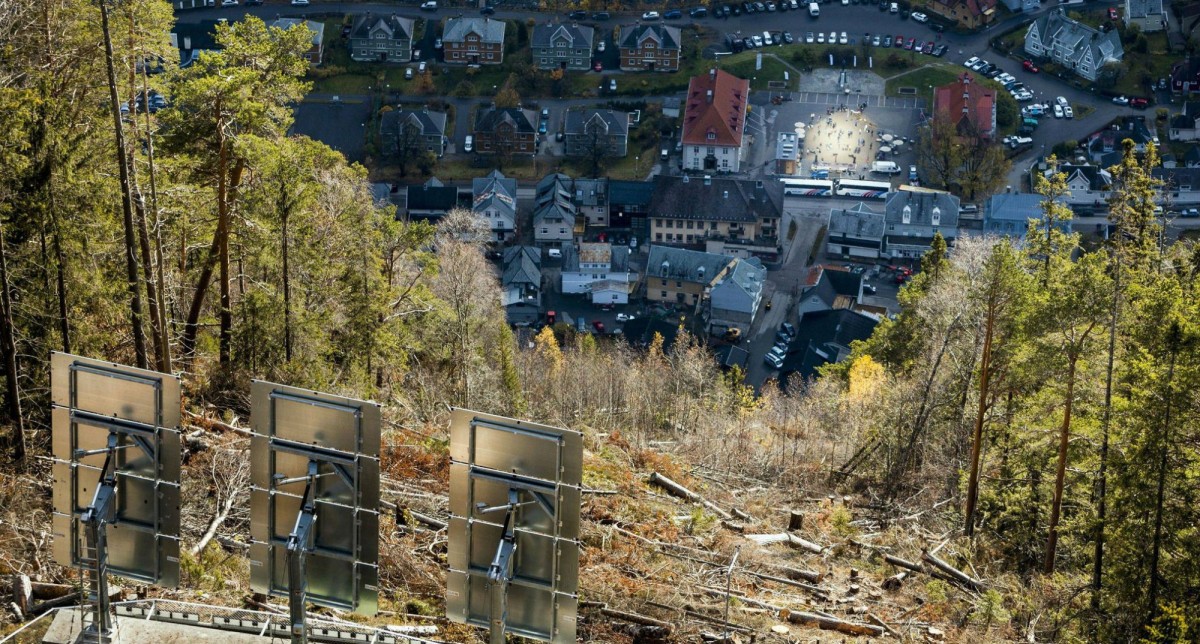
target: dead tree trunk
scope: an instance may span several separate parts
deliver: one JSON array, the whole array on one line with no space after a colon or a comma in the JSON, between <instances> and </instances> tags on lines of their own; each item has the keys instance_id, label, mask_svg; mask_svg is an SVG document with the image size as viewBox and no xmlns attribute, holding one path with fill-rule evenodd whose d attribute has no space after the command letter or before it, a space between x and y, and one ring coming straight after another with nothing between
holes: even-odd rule
<instances>
[{"instance_id":1,"label":"dead tree trunk","mask_svg":"<svg viewBox=\"0 0 1200 644\"><path fill-rule=\"evenodd\" d=\"M1068 369L1063 417L1060 429L1060 435L1054 492L1048 529L1048 536L1043 567L1043 571L1047 574L1054 573L1056 549L1058 537L1058 525L1060 517L1065 478L1065 474L1069 439L1076 371L1078 356L1073 350L1068 356Z\"/></svg>"},{"instance_id":2,"label":"dead tree trunk","mask_svg":"<svg viewBox=\"0 0 1200 644\"><path fill-rule=\"evenodd\" d=\"M878 626L851 622L810 612L783 610L780 615L781 618L795 624L811 626L816 626L823 630L832 630L846 634L853 635L877 637L885 633L885 629Z\"/></svg>"},{"instance_id":3,"label":"dead tree trunk","mask_svg":"<svg viewBox=\"0 0 1200 644\"><path fill-rule=\"evenodd\" d=\"M6 384L6 393L5 410L12 428L11 448L14 461L20 463L24 461L26 454L25 429L20 397L19 374L15 341L15 333L9 277L7 267L7 252L3 222L0 222L0 351L3 355Z\"/></svg>"}]
</instances>

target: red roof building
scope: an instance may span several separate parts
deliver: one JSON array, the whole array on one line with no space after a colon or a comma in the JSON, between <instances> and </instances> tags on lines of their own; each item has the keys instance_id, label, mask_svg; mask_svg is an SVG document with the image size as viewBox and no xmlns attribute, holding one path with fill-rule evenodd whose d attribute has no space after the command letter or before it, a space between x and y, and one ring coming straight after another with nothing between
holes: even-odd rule
<instances>
[{"instance_id":1,"label":"red roof building","mask_svg":"<svg viewBox=\"0 0 1200 644\"><path fill-rule=\"evenodd\" d=\"M993 139L996 132L996 108L997 100L995 91L973 82L969 74L963 73L956 82L936 88L934 99L934 112L936 117L945 119L954 124L958 132L964 136L978 136L988 139Z\"/></svg>"},{"instance_id":2,"label":"red roof building","mask_svg":"<svg viewBox=\"0 0 1200 644\"><path fill-rule=\"evenodd\" d=\"M740 165L750 82L720 70L712 69L706 74L695 76L690 80L683 117L683 169L699 171L738 172Z\"/></svg>"},{"instance_id":3,"label":"red roof building","mask_svg":"<svg viewBox=\"0 0 1200 644\"><path fill-rule=\"evenodd\" d=\"M996 17L996 0L932 0L927 6L930 11L952 20L969 29L975 29L992 23Z\"/></svg>"}]
</instances>

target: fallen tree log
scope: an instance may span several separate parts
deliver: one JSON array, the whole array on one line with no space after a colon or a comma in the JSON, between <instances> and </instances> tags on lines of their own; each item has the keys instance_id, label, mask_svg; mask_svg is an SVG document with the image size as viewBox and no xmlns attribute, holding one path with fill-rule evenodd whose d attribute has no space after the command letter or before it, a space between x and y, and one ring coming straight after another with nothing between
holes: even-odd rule
<instances>
[{"instance_id":1,"label":"fallen tree log","mask_svg":"<svg viewBox=\"0 0 1200 644\"><path fill-rule=\"evenodd\" d=\"M658 485L666 490L673 495L694 502L699 503L716 514L722 519L729 521L734 519L733 515L696 493L657 472L653 472L650 478L650 482Z\"/></svg>"},{"instance_id":2,"label":"fallen tree log","mask_svg":"<svg viewBox=\"0 0 1200 644\"><path fill-rule=\"evenodd\" d=\"M606 605L598 610L604 616L645 626L655 627L664 630L668 636L674 632L675 626L671 623L635 613L609 608Z\"/></svg>"},{"instance_id":3,"label":"fallen tree log","mask_svg":"<svg viewBox=\"0 0 1200 644\"><path fill-rule=\"evenodd\" d=\"M904 571L903 571L884 579L881 585L885 590L897 590L902 587L903 582L909 573Z\"/></svg>"},{"instance_id":4,"label":"fallen tree log","mask_svg":"<svg viewBox=\"0 0 1200 644\"><path fill-rule=\"evenodd\" d=\"M745 573L760 579L798 588L805 590L812 593L819 598L823 600L829 600L828 591L822 588L807 583L756 572L745 569Z\"/></svg>"},{"instance_id":5,"label":"fallen tree log","mask_svg":"<svg viewBox=\"0 0 1200 644\"><path fill-rule=\"evenodd\" d=\"M980 581L973 578L944 561L929 552L922 552L922 559L927 562L946 575L953 581L973 591L979 591L983 588L984 584Z\"/></svg>"},{"instance_id":6,"label":"fallen tree log","mask_svg":"<svg viewBox=\"0 0 1200 644\"><path fill-rule=\"evenodd\" d=\"M791 579L800 579L815 584L819 583L824 579L824 574L819 572L799 569L785 566L777 566L777 569L785 576Z\"/></svg>"},{"instance_id":7,"label":"fallen tree log","mask_svg":"<svg viewBox=\"0 0 1200 644\"><path fill-rule=\"evenodd\" d=\"M924 572L924 569L919 564L902 559L891 555L885 554L884 559L887 563L916 572Z\"/></svg>"},{"instance_id":8,"label":"fallen tree log","mask_svg":"<svg viewBox=\"0 0 1200 644\"><path fill-rule=\"evenodd\" d=\"M825 547L815 543L811 542L791 533L787 533L789 544L795 547L810 551L816 554L823 554Z\"/></svg>"},{"instance_id":9,"label":"fallen tree log","mask_svg":"<svg viewBox=\"0 0 1200 644\"><path fill-rule=\"evenodd\" d=\"M780 612L780 618L794 624L810 626L816 626L823 630L832 630L846 634L877 637L885 633L885 629L878 626L847 621L815 613L800 611L794 612L785 610Z\"/></svg>"},{"instance_id":10,"label":"fallen tree log","mask_svg":"<svg viewBox=\"0 0 1200 644\"><path fill-rule=\"evenodd\" d=\"M37 616L54 609L75 605L82 600L82 593L78 591L74 591L65 595L39 603L33 605L28 612L28 616Z\"/></svg>"}]
</instances>

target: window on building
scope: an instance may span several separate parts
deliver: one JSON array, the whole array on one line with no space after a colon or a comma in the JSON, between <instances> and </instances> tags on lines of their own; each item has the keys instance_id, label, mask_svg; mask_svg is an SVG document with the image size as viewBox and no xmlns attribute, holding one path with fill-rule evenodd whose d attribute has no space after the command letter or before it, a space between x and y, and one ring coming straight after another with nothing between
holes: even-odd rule
<instances>
[{"instance_id":1,"label":"window on building","mask_svg":"<svg viewBox=\"0 0 1200 644\"><path fill-rule=\"evenodd\" d=\"M548 234L548 228L542 228L541 231L542 234Z\"/></svg>"},{"instance_id":2,"label":"window on building","mask_svg":"<svg viewBox=\"0 0 1200 644\"><path fill-rule=\"evenodd\" d=\"M667 220L665 228L674 228L674 220Z\"/></svg>"},{"instance_id":3,"label":"window on building","mask_svg":"<svg viewBox=\"0 0 1200 644\"><path fill-rule=\"evenodd\" d=\"M689 229L693 229L694 227L694 222L690 220L686 222L686 228Z\"/></svg>"},{"instance_id":4,"label":"window on building","mask_svg":"<svg viewBox=\"0 0 1200 644\"><path fill-rule=\"evenodd\" d=\"M686 241L689 243L693 242L693 237L695 237L691 234L688 234L686 237Z\"/></svg>"},{"instance_id":5,"label":"window on building","mask_svg":"<svg viewBox=\"0 0 1200 644\"><path fill-rule=\"evenodd\" d=\"M664 287L668 286L667 285L667 280L663 279L659 281L661 281L661 285Z\"/></svg>"},{"instance_id":6,"label":"window on building","mask_svg":"<svg viewBox=\"0 0 1200 644\"><path fill-rule=\"evenodd\" d=\"M676 286L677 288L681 288L682 286L682 281L676 281Z\"/></svg>"},{"instance_id":7,"label":"window on building","mask_svg":"<svg viewBox=\"0 0 1200 644\"><path fill-rule=\"evenodd\" d=\"M663 290L665 291L661 291L661 297L665 299L668 295L667 291Z\"/></svg>"},{"instance_id":8,"label":"window on building","mask_svg":"<svg viewBox=\"0 0 1200 644\"><path fill-rule=\"evenodd\" d=\"M658 241L662 241L663 237L662 233L656 233L655 236L655 240Z\"/></svg>"},{"instance_id":9,"label":"window on building","mask_svg":"<svg viewBox=\"0 0 1200 644\"><path fill-rule=\"evenodd\" d=\"M664 220L662 219L656 219L656 224L659 228L664 226Z\"/></svg>"}]
</instances>

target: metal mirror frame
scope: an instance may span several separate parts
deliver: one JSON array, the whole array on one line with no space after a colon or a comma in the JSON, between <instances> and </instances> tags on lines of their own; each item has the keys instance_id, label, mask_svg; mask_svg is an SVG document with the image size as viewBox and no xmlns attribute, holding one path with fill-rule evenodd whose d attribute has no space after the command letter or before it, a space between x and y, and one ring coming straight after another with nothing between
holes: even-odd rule
<instances>
[{"instance_id":1,"label":"metal mirror frame","mask_svg":"<svg viewBox=\"0 0 1200 644\"><path fill-rule=\"evenodd\" d=\"M558 644L574 643L577 629L580 502L582 475L582 435L575 431L462 409L453 409L451 421L450 512L446 611L449 620L491 629L491 642L503 641L504 632Z\"/></svg>"},{"instance_id":2,"label":"metal mirror frame","mask_svg":"<svg viewBox=\"0 0 1200 644\"><path fill-rule=\"evenodd\" d=\"M298 608L293 606L293 629L297 628L297 618L303 621L303 601L372 616L378 608L378 522L381 407L374 403L257 380L252 382L251 495L251 586L253 591L291 598L297 604L296 587L290 586L289 539L306 534L307 542L290 544L306 553L301 563L304 582ZM299 492L299 483L306 483L304 495Z\"/></svg>"}]
</instances>

